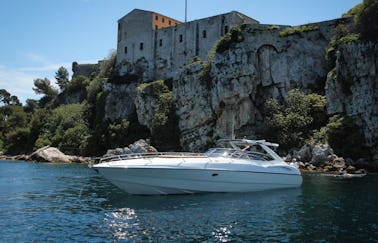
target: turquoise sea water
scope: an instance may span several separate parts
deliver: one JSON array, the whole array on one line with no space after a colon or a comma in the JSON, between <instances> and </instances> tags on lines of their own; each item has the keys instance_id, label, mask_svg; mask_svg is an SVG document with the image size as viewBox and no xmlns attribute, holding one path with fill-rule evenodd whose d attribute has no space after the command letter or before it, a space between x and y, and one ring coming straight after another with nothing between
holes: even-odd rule
<instances>
[{"instance_id":1,"label":"turquoise sea water","mask_svg":"<svg viewBox=\"0 0 378 243\"><path fill-rule=\"evenodd\" d=\"M339 179L311 174L304 175L304 181L302 187L294 189L253 193L224 193L170 196L130 196L120 191L107 181L84 165L56 164L0 161L0 242L378 242L378 175L368 174L365 178Z\"/></svg>"}]
</instances>

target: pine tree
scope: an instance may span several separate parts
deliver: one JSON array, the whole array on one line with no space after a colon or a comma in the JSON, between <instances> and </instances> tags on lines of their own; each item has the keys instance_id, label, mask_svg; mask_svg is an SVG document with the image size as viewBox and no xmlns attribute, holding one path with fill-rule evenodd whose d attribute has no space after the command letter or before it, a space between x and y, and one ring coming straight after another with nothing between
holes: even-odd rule
<instances>
[{"instance_id":1,"label":"pine tree","mask_svg":"<svg viewBox=\"0 0 378 243\"><path fill-rule=\"evenodd\" d=\"M56 83L59 87L61 91L64 91L66 88L69 82L69 74L67 70L67 69L62 66L61 66L55 74Z\"/></svg>"}]
</instances>

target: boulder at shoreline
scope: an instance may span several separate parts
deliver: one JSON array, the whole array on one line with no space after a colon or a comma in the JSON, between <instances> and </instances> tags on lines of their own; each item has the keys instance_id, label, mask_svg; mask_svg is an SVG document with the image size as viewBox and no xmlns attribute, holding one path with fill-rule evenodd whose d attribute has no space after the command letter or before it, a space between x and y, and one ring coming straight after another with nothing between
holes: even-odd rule
<instances>
[{"instance_id":1,"label":"boulder at shoreline","mask_svg":"<svg viewBox=\"0 0 378 243\"><path fill-rule=\"evenodd\" d=\"M108 157L116 155L126 154L135 153L157 153L158 151L154 147L150 145L148 140L141 139L126 147L123 148L109 149L103 157Z\"/></svg>"},{"instance_id":2,"label":"boulder at shoreline","mask_svg":"<svg viewBox=\"0 0 378 243\"><path fill-rule=\"evenodd\" d=\"M73 156L67 155L62 152L57 148L48 146L46 146L37 150L27 157L29 157L29 158L25 160L39 162L49 162L56 163L60 162L67 163L89 163L91 160L88 158L77 156Z\"/></svg>"},{"instance_id":3,"label":"boulder at shoreline","mask_svg":"<svg viewBox=\"0 0 378 243\"><path fill-rule=\"evenodd\" d=\"M295 151L293 155L288 155L285 160L285 161L289 162L294 161L298 162L299 167L301 171L306 172L335 172L342 169L349 173L359 173L368 169L374 171L378 171L378 164L370 161L366 162L366 159L360 159L355 162L350 158L339 157L335 154L330 146L326 144L316 145L306 145L297 151ZM364 161L365 163L360 162Z\"/></svg>"}]
</instances>

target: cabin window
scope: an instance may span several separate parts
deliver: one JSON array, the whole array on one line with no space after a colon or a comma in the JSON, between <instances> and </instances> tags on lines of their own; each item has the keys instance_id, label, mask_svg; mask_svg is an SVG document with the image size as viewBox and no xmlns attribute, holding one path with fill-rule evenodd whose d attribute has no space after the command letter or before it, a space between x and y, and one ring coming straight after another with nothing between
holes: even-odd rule
<instances>
[{"instance_id":1,"label":"cabin window","mask_svg":"<svg viewBox=\"0 0 378 243\"><path fill-rule=\"evenodd\" d=\"M162 39L159 39L159 46L162 46Z\"/></svg>"},{"instance_id":2,"label":"cabin window","mask_svg":"<svg viewBox=\"0 0 378 243\"><path fill-rule=\"evenodd\" d=\"M183 36L181 35L179 35L179 42L181 43L183 40Z\"/></svg>"},{"instance_id":3,"label":"cabin window","mask_svg":"<svg viewBox=\"0 0 378 243\"><path fill-rule=\"evenodd\" d=\"M143 42L141 42L139 48L141 50L143 50Z\"/></svg>"},{"instance_id":4,"label":"cabin window","mask_svg":"<svg viewBox=\"0 0 378 243\"><path fill-rule=\"evenodd\" d=\"M127 50L127 46L125 46L124 49L124 53L127 54L128 48Z\"/></svg>"},{"instance_id":5,"label":"cabin window","mask_svg":"<svg viewBox=\"0 0 378 243\"><path fill-rule=\"evenodd\" d=\"M206 30L203 30L202 34L203 38L206 38L207 36Z\"/></svg>"}]
</instances>

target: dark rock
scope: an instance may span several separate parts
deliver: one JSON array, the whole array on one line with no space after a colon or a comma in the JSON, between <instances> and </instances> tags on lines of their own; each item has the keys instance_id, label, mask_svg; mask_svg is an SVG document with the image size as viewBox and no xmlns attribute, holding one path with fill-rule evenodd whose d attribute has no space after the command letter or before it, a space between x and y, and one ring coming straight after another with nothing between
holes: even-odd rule
<instances>
[{"instance_id":1,"label":"dark rock","mask_svg":"<svg viewBox=\"0 0 378 243\"><path fill-rule=\"evenodd\" d=\"M322 164L328 161L328 156L332 155L333 153L333 152L332 148L328 145L323 144L321 145L315 145L313 149L312 150L312 154L311 163L317 165Z\"/></svg>"},{"instance_id":2,"label":"dark rock","mask_svg":"<svg viewBox=\"0 0 378 243\"><path fill-rule=\"evenodd\" d=\"M312 156L311 147L310 145L304 145L300 150L293 154L299 160L304 162L308 162L311 161Z\"/></svg>"},{"instance_id":3,"label":"dark rock","mask_svg":"<svg viewBox=\"0 0 378 243\"><path fill-rule=\"evenodd\" d=\"M344 168L345 168L346 164L344 158L340 157L336 159L333 161L333 167L337 169Z\"/></svg>"},{"instance_id":4,"label":"dark rock","mask_svg":"<svg viewBox=\"0 0 378 243\"><path fill-rule=\"evenodd\" d=\"M130 147L112 149L108 150L106 154L102 157L107 157L117 155L135 153L154 153L158 152L155 148L148 143L148 141L141 139L128 146Z\"/></svg>"}]
</instances>

